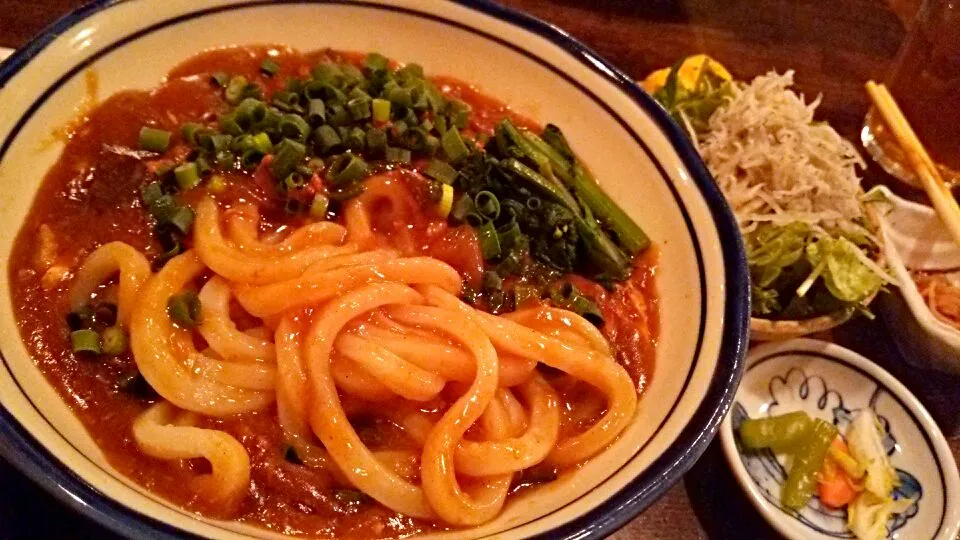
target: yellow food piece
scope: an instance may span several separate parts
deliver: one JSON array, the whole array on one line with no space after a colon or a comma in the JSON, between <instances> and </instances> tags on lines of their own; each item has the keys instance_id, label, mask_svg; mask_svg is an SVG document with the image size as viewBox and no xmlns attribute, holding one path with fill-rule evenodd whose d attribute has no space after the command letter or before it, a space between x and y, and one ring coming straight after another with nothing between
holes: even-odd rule
<instances>
[{"instance_id":1,"label":"yellow food piece","mask_svg":"<svg viewBox=\"0 0 960 540\"><path fill-rule=\"evenodd\" d=\"M678 82L684 89L693 90L704 68L709 70L708 72L726 81L732 80L732 76L722 64L704 54L696 54L685 59L678 72ZM640 85L649 93L655 92L665 85L671 68L665 68L652 72Z\"/></svg>"},{"instance_id":2,"label":"yellow food piece","mask_svg":"<svg viewBox=\"0 0 960 540\"><path fill-rule=\"evenodd\" d=\"M454 191L451 185L445 184L441 184L442 192L441 198L438 204L438 212L442 218L446 218L449 214L452 208Z\"/></svg>"}]
</instances>

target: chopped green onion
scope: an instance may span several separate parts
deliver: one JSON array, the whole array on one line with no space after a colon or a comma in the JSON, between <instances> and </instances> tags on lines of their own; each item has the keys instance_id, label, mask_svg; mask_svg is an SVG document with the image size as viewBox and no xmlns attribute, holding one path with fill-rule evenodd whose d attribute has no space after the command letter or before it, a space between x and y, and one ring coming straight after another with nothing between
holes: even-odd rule
<instances>
[{"instance_id":1,"label":"chopped green onion","mask_svg":"<svg viewBox=\"0 0 960 540\"><path fill-rule=\"evenodd\" d=\"M386 93L386 98L388 101L401 107L412 107L413 103L412 93L410 89L397 86L389 89Z\"/></svg>"},{"instance_id":2,"label":"chopped green onion","mask_svg":"<svg viewBox=\"0 0 960 540\"><path fill-rule=\"evenodd\" d=\"M101 336L102 353L111 356L117 356L127 351L128 345L128 339L124 330L117 326L113 326L104 330Z\"/></svg>"},{"instance_id":3,"label":"chopped green onion","mask_svg":"<svg viewBox=\"0 0 960 540\"><path fill-rule=\"evenodd\" d=\"M260 132L253 136L252 139L253 147L258 150L265 154L272 152L273 148L272 142L268 134L264 132Z\"/></svg>"},{"instance_id":4,"label":"chopped green onion","mask_svg":"<svg viewBox=\"0 0 960 540\"><path fill-rule=\"evenodd\" d=\"M440 140L436 137L432 135L428 135L425 141L424 148L424 153L428 156L434 156L439 148L440 146Z\"/></svg>"},{"instance_id":5,"label":"chopped green onion","mask_svg":"<svg viewBox=\"0 0 960 540\"><path fill-rule=\"evenodd\" d=\"M343 105L335 103L332 104L328 102L327 105L327 122L334 126L343 126L351 123L351 117L350 113Z\"/></svg>"},{"instance_id":6,"label":"chopped green onion","mask_svg":"<svg viewBox=\"0 0 960 540\"><path fill-rule=\"evenodd\" d=\"M238 104L244 96L247 90L248 80L244 77L239 75L231 78L227 84L225 91L225 100L232 105Z\"/></svg>"},{"instance_id":7,"label":"chopped green onion","mask_svg":"<svg viewBox=\"0 0 960 540\"><path fill-rule=\"evenodd\" d=\"M173 197L168 194L162 194L147 205L152 216L160 222L168 221L170 217L174 214L179 207Z\"/></svg>"},{"instance_id":8,"label":"chopped green onion","mask_svg":"<svg viewBox=\"0 0 960 540\"><path fill-rule=\"evenodd\" d=\"M315 147L319 148L319 154L324 155L329 153L339 148L342 142L336 130L329 125L322 125L314 131L313 138Z\"/></svg>"},{"instance_id":9,"label":"chopped green onion","mask_svg":"<svg viewBox=\"0 0 960 540\"><path fill-rule=\"evenodd\" d=\"M141 198L148 207L152 207L157 200L164 195L162 189L161 182L152 182L142 188L141 194Z\"/></svg>"},{"instance_id":10,"label":"chopped green onion","mask_svg":"<svg viewBox=\"0 0 960 540\"><path fill-rule=\"evenodd\" d=\"M230 79L229 75L227 73L220 71L211 74L211 81L216 85L221 88L225 87L228 83Z\"/></svg>"},{"instance_id":11,"label":"chopped green onion","mask_svg":"<svg viewBox=\"0 0 960 540\"><path fill-rule=\"evenodd\" d=\"M459 129L463 129L466 127L471 108L468 104L462 101L454 99L448 103L448 109L450 112L451 124Z\"/></svg>"},{"instance_id":12,"label":"chopped green onion","mask_svg":"<svg viewBox=\"0 0 960 540\"><path fill-rule=\"evenodd\" d=\"M465 193L458 199L451 210L451 217L456 221L464 221L468 214L472 213L474 209L474 205L473 198Z\"/></svg>"},{"instance_id":13,"label":"chopped green onion","mask_svg":"<svg viewBox=\"0 0 960 540\"><path fill-rule=\"evenodd\" d=\"M323 62L315 67L312 72L313 79L325 82L331 82L343 77L343 73L341 69L337 64L330 62Z\"/></svg>"},{"instance_id":14,"label":"chopped green onion","mask_svg":"<svg viewBox=\"0 0 960 540\"><path fill-rule=\"evenodd\" d=\"M276 74L280 70L280 66L277 62L270 58L265 58L261 64L260 69L262 72L269 76Z\"/></svg>"},{"instance_id":15,"label":"chopped green onion","mask_svg":"<svg viewBox=\"0 0 960 540\"><path fill-rule=\"evenodd\" d=\"M363 96L361 97L356 97L347 102L346 107L354 121L360 121L371 117L371 99L367 96Z\"/></svg>"},{"instance_id":16,"label":"chopped green onion","mask_svg":"<svg viewBox=\"0 0 960 540\"><path fill-rule=\"evenodd\" d=\"M510 249L517 244L521 236L521 232L518 224L515 220L498 229L498 238L502 248L505 249Z\"/></svg>"},{"instance_id":17,"label":"chopped green onion","mask_svg":"<svg viewBox=\"0 0 960 540\"><path fill-rule=\"evenodd\" d=\"M310 126L301 116L291 113L287 113L281 119L278 127L281 136L300 142L305 142L310 132Z\"/></svg>"},{"instance_id":18,"label":"chopped green onion","mask_svg":"<svg viewBox=\"0 0 960 540\"><path fill-rule=\"evenodd\" d=\"M201 303L196 293L192 291L186 291L180 294L172 296L168 299L167 310L169 317L178 324L187 328L194 328L200 324L201 310Z\"/></svg>"},{"instance_id":19,"label":"chopped green onion","mask_svg":"<svg viewBox=\"0 0 960 540\"><path fill-rule=\"evenodd\" d=\"M195 146L197 143L195 138L198 132L199 132L207 128L201 124L192 122L186 122L181 127L181 135L188 144Z\"/></svg>"},{"instance_id":20,"label":"chopped green onion","mask_svg":"<svg viewBox=\"0 0 960 540\"><path fill-rule=\"evenodd\" d=\"M284 138L276 147L276 153L272 161L269 166L271 173L275 179L283 179L290 175L303 160L306 155L306 147L300 142L288 138Z\"/></svg>"},{"instance_id":21,"label":"chopped green onion","mask_svg":"<svg viewBox=\"0 0 960 540\"><path fill-rule=\"evenodd\" d=\"M175 168L174 171L177 183L181 190L188 190L197 186L201 181L201 179L195 162L187 162Z\"/></svg>"},{"instance_id":22,"label":"chopped green onion","mask_svg":"<svg viewBox=\"0 0 960 540\"><path fill-rule=\"evenodd\" d=\"M471 212L465 215L465 219L466 223L475 228L479 227L488 222L481 215L475 212Z\"/></svg>"},{"instance_id":23,"label":"chopped green onion","mask_svg":"<svg viewBox=\"0 0 960 540\"><path fill-rule=\"evenodd\" d=\"M410 151L406 149L388 146L385 151L385 157L388 162L403 163L409 163L412 157Z\"/></svg>"},{"instance_id":24,"label":"chopped green onion","mask_svg":"<svg viewBox=\"0 0 960 540\"><path fill-rule=\"evenodd\" d=\"M420 151L425 147L426 143L427 135L426 131L419 127L415 127L406 130L401 137L401 144L406 148L412 151Z\"/></svg>"},{"instance_id":25,"label":"chopped green onion","mask_svg":"<svg viewBox=\"0 0 960 540\"><path fill-rule=\"evenodd\" d=\"M139 145L141 149L153 152L161 153L166 151L169 145L171 134L169 131L154 128L147 126L143 126L139 133Z\"/></svg>"},{"instance_id":26,"label":"chopped green onion","mask_svg":"<svg viewBox=\"0 0 960 540\"><path fill-rule=\"evenodd\" d=\"M390 120L391 107L391 103L388 99L376 98L372 100L372 116L374 122L386 122Z\"/></svg>"},{"instance_id":27,"label":"chopped green onion","mask_svg":"<svg viewBox=\"0 0 960 540\"><path fill-rule=\"evenodd\" d=\"M501 248L495 228L492 222L486 222L477 228L477 234L482 254L485 260L489 260L495 258L500 255Z\"/></svg>"},{"instance_id":28,"label":"chopped green onion","mask_svg":"<svg viewBox=\"0 0 960 540\"><path fill-rule=\"evenodd\" d=\"M310 216L316 219L325 219L329 206L329 198L322 194L317 194L311 204L309 212Z\"/></svg>"},{"instance_id":29,"label":"chopped green onion","mask_svg":"<svg viewBox=\"0 0 960 540\"><path fill-rule=\"evenodd\" d=\"M71 346L74 353L83 353L100 354L101 351L100 336L97 332L91 329L81 329L70 333Z\"/></svg>"},{"instance_id":30,"label":"chopped green onion","mask_svg":"<svg viewBox=\"0 0 960 540\"><path fill-rule=\"evenodd\" d=\"M446 133L447 129L447 122L446 117L442 116L437 116L434 120L435 127L437 131L437 133L441 135L441 137Z\"/></svg>"},{"instance_id":31,"label":"chopped green onion","mask_svg":"<svg viewBox=\"0 0 960 540\"><path fill-rule=\"evenodd\" d=\"M539 210L542 206L542 201L539 197L532 196L526 200L525 205L529 210L534 211Z\"/></svg>"},{"instance_id":32,"label":"chopped green onion","mask_svg":"<svg viewBox=\"0 0 960 540\"><path fill-rule=\"evenodd\" d=\"M602 325L604 321L602 313L596 303L585 296L578 293L569 299L567 308L583 317L598 327Z\"/></svg>"},{"instance_id":33,"label":"chopped green onion","mask_svg":"<svg viewBox=\"0 0 960 540\"><path fill-rule=\"evenodd\" d=\"M514 301L514 306L518 309L527 302L535 300L539 301L541 297L541 291L535 286L517 284L513 289Z\"/></svg>"},{"instance_id":34,"label":"chopped green onion","mask_svg":"<svg viewBox=\"0 0 960 540\"><path fill-rule=\"evenodd\" d=\"M260 164L265 156L265 153L256 148L249 148L244 150L240 158L240 165L245 170L253 170Z\"/></svg>"},{"instance_id":35,"label":"chopped green onion","mask_svg":"<svg viewBox=\"0 0 960 540\"><path fill-rule=\"evenodd\" d=\"M349 152L340 155L332 162L326 173L327 180L331 181L335 186L339 186L359 180L365 177L369 174L369 167L365 161L355 154Z\"/></svg>"},{"instance_id":36,"label":"chopped green onion","mask_svg":"<svg viewBox=\"0 0 960 540\"><path fill-rule=\"evenodd\" d=\"M184 234L188 234L194 218L194 211L188 207L184 206L176 209L165 222L171 224Z\"/></svg>"},{"instance_id":37,"label":"chopped green onion","mask_svg":"<svg viewBox=\"0 0 960 540\"><path fill-rule=\"evenodd\" d=\"M367 55L364 62L365 67L373 71L380 71L387 70L389 65L388 59L383 55L374 52Z\"/></svg>"},{"instance_id":38,"label":"chopped green onion","mask_svg":"<svg viewBox=\"0 0 960 540\"><path fill-rule=\"evenodd\" d=\"M380 152L386 149L388 142L388 138L386 133L383 129L372 127L366 131L366 147L372 152Z\"/></svg>"},{"instance_id":39,"label":"chopped green onion","mask_svg":"<svg viewBox=\"0 0 960 540\"><path fill-rule=\"evenodd\" d=\"M477 193L474 198L474 204L479 213L485 218L492 221L498 218L501 210L498 198L492 192L484 190Z\"/></svg>"},{"instance_id":40,"label":"chopped green onion","mask_svg":"<svg viewBox=\"0 0 960 540\"><path fill-rule=\"evenodd\" d=\"M284 112L300 112L302 111L300 94L292 91L281 91L274 94L271 103L280 110Z\"/></svg>"},{"instance_id":41,"label":"chopped green onion","mask_svg":"<svg viewBox=\"0 0 960 540\"><path fill-rule=\"evenodd\" d=\"M246 130L255 124L260 122L265 118L267 106L262 101L248 97L239 103L233 112L234 119L240 126Z\"/></svg>"},{"instance_id":42,"label":"chopped green onion","mask_svg":"<svg viewBox=\"0 0 960 540\"><path fill-rule=\"evenodd\" d=\"M310 99L309 104L307 119L311 124L318 125L324 123L326 120L326 107L324 101L321 99Z\"/></svg>"},{"instance_id":43,"label":"chopped green onion","mask_svg":"<svg viewBox=\"0 0 960 540\"><path fill-rule=\"evenodd\" d=\"M362 128L358 127L354 127L348 132L347 136L343 138L343 143L346 148L354 152L359 152L364 149L366 141L366 134Z\"/></svg>"},{"instance_id":44,"label":"chopped green onion","mask_svg":"<svg viewBox=\"0 0 960 540\"><path fill-rule=\"evenodd\" d=\"M427 166L423 171L425 175L446 184L453 184L457 177L457 170L447 163L443 161L435 159L431 159Z\"/></svg>"},{"instance_id":45,"label":"chopped green onion","mask_svg":"<svg viewBox=\"0 0 960 540\"><path fill-rule=\"evenodd\" d=\"M223 115L219 118L219 122L220 130L229 135L241 135L244 133L244 129L236 119L235 115L231 113Z\"/></svg>"},{"instance_id":46,"label":"chopped green onion","mask_svg":"<svg viewBox=\"0 0 960 540\"><path fill-rule=\"evenodd\" d=\"M294 78L287 78L285 81L285 85L284 90L297 93L302 93L304 85L304 82L298 79Z\"/></svg>"},{"instance_id":47,"label":"chopped green onion","mask_svg":"<svg viewBox=\"0 0 960 540\"><path fill-rule=\"evenodd\" d=\"M363 72L360 69L353 65L348 63L343 63L345 64L341 64L341 69L346 79L348 79L347 85L349 85L349 81L357 82L358 83L364 81L365 79Z\"/></svg>"},{"instance_id":48,"label":"chopped green onion","mask_svg":"<svg viewBox=\"0 0 960 540\"><path fill-rule=\"evenodd\" d=\"M278 185L278 189L286 193L297 190L305 185L306 179L300 173L295 171L289 175Z\"/></svg>"},{"instance_id":49,"label":"chopped green onion","mask_svg":"<svg viewBox=\"0 0 960 540\"><path fill-rule=\"evenodd\" d=\"M469 150L456 129L449 129L441 138L441 144L448 159L452 164L456 164L469 154Z\"/></svg>"}]
</instances>

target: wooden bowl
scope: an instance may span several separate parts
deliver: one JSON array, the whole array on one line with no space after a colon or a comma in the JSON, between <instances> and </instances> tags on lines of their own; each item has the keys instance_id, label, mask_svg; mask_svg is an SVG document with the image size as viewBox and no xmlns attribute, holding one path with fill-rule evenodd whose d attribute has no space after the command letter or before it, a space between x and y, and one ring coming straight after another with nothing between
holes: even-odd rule
<instances>
[{"instance_id":1,"label":"wooden bowl","mask_svg":"<svg viewBox=\"0 0 960 540\"><path fill-rule=\"evenodd\" d=\"M775 341L795 338L829 330L842 324L851 318L854 312L849 310L842 311L802 320L775 320L751 317L750 322L750 335L751 341ZM863 302L866 307L875 298L876 292Z\"/></svg>"},{"instance_id":2,"label":"wooden bowl","mask_svg":"<svg viewBox=\"0 0 960 540\"><path fill-rule=\"evenodd\" d=\"M750 335L751 341L771 341L791 339L829 330L843 324L853 316L854 312L850 310L845 310L808 319L794 320L776 320L751 317L750 322ZM875 208L870 205L865 205L865 212L867 219L875 228L880 236L879 249L876 262L882 266L885 262L885 238L882 236L880 218ZM861 302L866 308L876 296L876 292Z\"/></svg>"}]
</instances>

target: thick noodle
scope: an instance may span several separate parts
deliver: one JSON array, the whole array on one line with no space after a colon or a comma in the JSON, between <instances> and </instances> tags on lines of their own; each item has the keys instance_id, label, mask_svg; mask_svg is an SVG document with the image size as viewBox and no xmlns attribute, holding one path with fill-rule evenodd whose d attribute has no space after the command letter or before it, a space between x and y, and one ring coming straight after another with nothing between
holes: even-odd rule
<instances>
[{"instance_id":1,"label":"thick noodle","mask_svg":"<svg viewBox=\"0 0 960 540\"><path fill-rule=\"evenodd\" d=\"M163 399L140 416L133 427L134 438L144 453L162 459L207 459L213 472L194 478L198 496L232 505L249 493L250 457L237 439L224 431L196 427L203 416L222 417L252 412L274 414L286 440L304 466L317 470L325 485L352 486L392 510L417 518L437 519L459 527L487 522L500 514L517 473L541 464L565 468L597 455L621 433L635 414L638 398L628 373L615 362L609 343L590 322L566 310L540 305L498 317L461 302L462 276L444 261L419 255L409 235L392 244L373 228L371 214L385 200L392 219L408 219L412 201L391 182L374 178L364 194L345 206L345 226L320 221L289 231L262 231L259 214L255 206L243 204L223 213L211 197L199 201L192 249L170 260L154 275L142 254L122 243L107 244L91 254L78 273L71 299L75 308L83 305L106 279L120 272L120 321L129 328L132 353L141 373ZM562 436L561 385L584 383L593 389L594 421L585 430ZM189 289L199 289L200 321L196 329L181 328L166 312L169 297ZM364 443L352 422L369 417L393 424L406 444L396 447ZM540 363L565 373L546 373ZM208 348L197 351L201 336ZM237 324L241 307L245 324Z\"/></svg>"}]
</instances>

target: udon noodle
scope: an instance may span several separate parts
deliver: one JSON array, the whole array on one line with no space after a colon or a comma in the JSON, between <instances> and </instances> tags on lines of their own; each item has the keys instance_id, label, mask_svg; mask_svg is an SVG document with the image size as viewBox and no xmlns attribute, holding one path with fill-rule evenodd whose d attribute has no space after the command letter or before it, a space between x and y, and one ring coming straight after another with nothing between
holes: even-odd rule
<instances>
[{"instance_id":1,"label":"udon noodle","mask_svg":"<svg viewBox=\"0 0 960 540\"><path fill-rule=\"evenodd\" d=\"M212 472L195 477L196 489L211 500L233 505L245 495L250 477L250 457L241 443L224 431L195 427L196 415L218 417L276 408L277 418L302 461L400 513L462 526L484 523L496 516L504 504L514 474L544 462L563 468L593 457L619 435L634 414L638 400L629 374L614 360L608 343L594 326L572 311L541 305L500 317L479 310L460 301L461 277L450 265L432 257L410 256L378 247L364 199L353 201L346 209L345 227L324 221L298 228L279 241L260 239L257 207L243 206L224 213L211 197L199 202L193 249L174 258L152 275L145 256L119 241L103 245L86 258L73 285L73 298L80 304L109 276L119 273L118 320L128 332L137 367L162 399L141 414L132 430L142 452L160 459L205 458ZM606 402L605 413L583 433L561 438L558 391L535 369L541 363L600 390ZM386 415L419 445L417 450L375 451L361 440L349 419L349 404L389 403ZM191 286L199 286L202 324L196 330L208 348L196 350L197 335L173 323L167 312L168 298ZM262 331L239 331L228 310L234 299L249 313L260 318ZM433 413L421 411L430 402Z\"/></svg>"}]
</instances>

